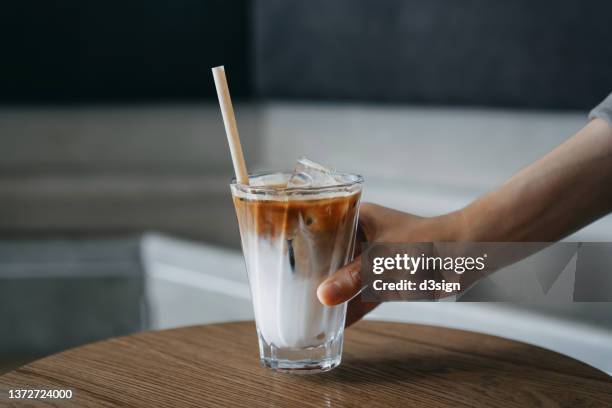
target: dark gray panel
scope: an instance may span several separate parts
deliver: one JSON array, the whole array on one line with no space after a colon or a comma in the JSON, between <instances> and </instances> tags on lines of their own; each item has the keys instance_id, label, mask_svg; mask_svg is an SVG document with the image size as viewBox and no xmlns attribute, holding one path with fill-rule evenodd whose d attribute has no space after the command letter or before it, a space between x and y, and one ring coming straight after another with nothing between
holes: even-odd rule
<instances>
[{"instance_id":1,"label":"dark gray panel","mask_svg":"<svg viewBox=\"0 0 612 408\"><path fill-rule=\"evenodd\" d=\"M35 102L130 101L203 98L216 96L209 67L222 64L228 65L233 96L245 96L249 91L248 26L248 1L200 0L129 0L63 0L59 1L21 0L16 2L4 2L0 7L0 44L2 51L0 66L0 103Z\"/></svg>"},{"instance_id":2,"label":"dark gray panel","mask_svg":"<svg viewBox=\"0 0 612 408\"><path fill-rule=\"evenodd\" d=\"M141 259L140 239L7 241L0 241L0 321L2 325L0 340L1 352L47 353L114 336L125 335L147 327L147 311L144 296L144 271Z\"/></svg>"},{"instance_id":3,"label":"dark gray panel","mask_svg":"<svg viewBox=\"0 0 612 408\"><path fill-rule=\"evenodd\" d=\"M568 108L589 109L612 90L612 2L601 0L574 1L530 0L499 1L475 0L335 0L286 1L282 0L256 0L254 12L256 88L263 97L361 100L441 104L468 104L538 108Z\"/></svg>"}]
</instances>

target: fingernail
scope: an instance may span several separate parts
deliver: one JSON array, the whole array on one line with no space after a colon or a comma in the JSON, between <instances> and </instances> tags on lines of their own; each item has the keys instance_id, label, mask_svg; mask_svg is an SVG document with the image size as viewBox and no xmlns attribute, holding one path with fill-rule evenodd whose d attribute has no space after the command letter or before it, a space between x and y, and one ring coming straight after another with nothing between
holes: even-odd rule
<instances>
[{"instance_id":1,"label":"fingernail","mask_svg":"<svg viewBox=\"0 0 612 408\"><path fill-rule=\"evenodd\" d=\"M341 290L340 283L335 279L327 281L320 285L317 291L317 296L321 302L326 305L332 305L336 304L340 296Z\"/></svg>"}]
</instances>

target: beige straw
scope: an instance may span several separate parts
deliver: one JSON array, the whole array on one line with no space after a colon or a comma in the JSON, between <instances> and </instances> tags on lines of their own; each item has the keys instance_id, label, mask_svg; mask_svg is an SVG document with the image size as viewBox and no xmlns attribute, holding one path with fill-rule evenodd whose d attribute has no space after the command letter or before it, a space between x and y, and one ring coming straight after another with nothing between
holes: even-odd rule
<instances>
[{"instance_id":1,"label":"beige straw","mask_svg":"<svg viewBox=\"0 0 612 408\"><path fill-rule=\"evenodd\" d=\"M239 184L248 185L249 180L240 140L235 117L230 95L224 68L224 66L217 66L212 69L215 84L229 146L237 181Z\"/></svg>"}]
</instances>

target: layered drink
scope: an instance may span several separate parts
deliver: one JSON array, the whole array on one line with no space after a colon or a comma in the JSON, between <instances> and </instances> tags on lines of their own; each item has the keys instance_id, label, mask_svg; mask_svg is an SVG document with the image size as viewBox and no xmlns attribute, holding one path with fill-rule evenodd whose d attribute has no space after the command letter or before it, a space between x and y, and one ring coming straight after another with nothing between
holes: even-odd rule
<instances>
[{"instance_id":1,"label":"layered drink","mask_svg":"<svg viewBox=\"0 0 612 408\"><path fill-rule=\"evenodd\" d=\"M361 176L332 172L303 158L293 172L265 173L249 176L249 186L233 182L231 188L240 229L242 244L250 285L260 345L262 363L271 368L286 371L327 371L340 363L346 304L330 307L320 304L316 294L318 284L352 259L362 181Z\"/></svg>"}]
</instances>

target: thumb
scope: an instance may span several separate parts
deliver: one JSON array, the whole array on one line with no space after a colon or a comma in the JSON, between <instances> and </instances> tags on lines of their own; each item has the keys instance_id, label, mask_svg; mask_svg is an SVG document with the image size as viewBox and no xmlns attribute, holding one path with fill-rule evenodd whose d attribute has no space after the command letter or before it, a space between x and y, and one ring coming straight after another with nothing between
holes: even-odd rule
<instances>
[{"instance_id":1,"label":"thumb","mask_svg":"<svg viewBox=\"0 0 612 408\"><path fill-rule=\"evenodd\" d=\"M362 282L360 274L361 264L361 258L359 255L355 260L339 269L319 285L317 292L317 296L320 302L328 306L333 306L349 300L357 294L361 290Z\"/></svg>"},{"instance_id":2,"label":"thumb","mask_svg":"<svg viewBox=\"0 0 612 408\"><path fill-rule=\"evenodd\" d=\"M319 285L317 292L317 296L320 302L325 305L330 306L339 304L349 300L353 297L361 290L362 282L360 273L361 265L361 257L357 256L353 261L339 269ZM379 209L384 208L377 205L368 203L364 203L360 205L359 224L357 234L357 242L365 242L373 239L375 227L378 223L378 217ZM358 245L356 247L358 251L362 248Z\"/></svg>"}]
</instances>

